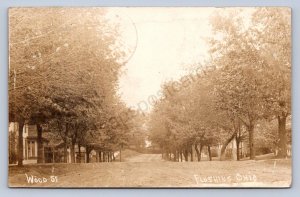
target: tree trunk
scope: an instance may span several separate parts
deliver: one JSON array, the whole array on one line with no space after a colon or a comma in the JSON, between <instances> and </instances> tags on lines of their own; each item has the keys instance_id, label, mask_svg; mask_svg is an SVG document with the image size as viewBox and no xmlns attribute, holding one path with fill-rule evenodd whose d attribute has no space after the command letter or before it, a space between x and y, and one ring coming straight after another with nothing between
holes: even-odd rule
<instances>
[{"instance_id":1,"label":"tree trunk","mask_svg":"<svg viewBox=\"0 0 300 197\"><path fill-rule=\"evenodd\" d=\"M86 146L86 162L89 163L90 161L89 155L91 150L89 150L91 149Z\"/></svg>"},{"instance_id":2,"label":"tree trunk","mask_svg":"<svg viewBox=\"0 0 300 197\"><path fill-rule=\"evenodd\" d=\"M67 138L68 132L69 127L68 129L68 123L66 123L66 127L64 139L64 163L67 163L68 162L67 157L68 157L67 146L67 140L68 142Z\"/></svg>"},{"instance_id":3,"label":"tree trunk","mask_svg":"<svg viewBox=\"0 0 300 197\"><path fill-rule=\"evenodd\" d=\"M200 152L198 148L198 146L199 145L195 144L195 149L197 157L198 162L202 161L201 160L201 156Z\"/></svg>"},{"instance_id":4,"label":"tree trunk","mask_svg":"<svg viewBox=\"0 0 300 197\"><path fill-rule=\"evenodd\" d=\"M18 122L18 127L19 125L18 130L18 166L22 166L23 164L23 134L24 120L22 120Z\"/></svg>"},{"instance_id":5,"label":"tree trunk","mask_svg":"<svg viewBox=\"0 0 300 197\"><path fill-rule=\"evenodd\" d=\"M237 161L241 160L240 159L240 146L239 148L240 143L240 140L237 136L236 139L236 143L237 153L236 151L237 155Z\"/></svg>"},{"instance_id":6,"label":"tree trunk","mask_svg":"<svg viewBox=\"0 0 300 197\"><path fill-rule=\"evenodd\" d=\"M38 148L37 153L37 163L44 163L44 150L42 136L42 126L39 124L37 124L37 150Z\"/></svg>"},{"instance_id":7,"label":"tree trunk","mask_svg":"<svg viewBox=\"0 0 300 197\"><path fill-rule=\"evenodd\" d=\"M200 148L200 152L199 150L200 154L200 162L201 160L201 156L204 144L203 146L201 143Z\"/></svg>"},{"instance_id":8,"label":"tree trunk","mask_svg":"<svg viewBox=\"0 0 300 197\"><path fill-rule=\"evenodd\" d=\"M78 145L78 156L77 163L81 163L81 149L80 151L81 147L79 143Z\"/></svg>"},{"instance_id":9,"label":"tree trunk","mask_svg":"<svg viewBox=\"0 0 300 197\"><path fill-rule=\"evenodd\" d=\"M208 144L207 149L208 149L209 161L212 161L211 150L209 145Z\"/></svg>"},{"instance_id":10,"label":"tree trunk","mask_svg":"<svg viewBox=\"0 0 300 197\"><path fill-rule=\"evenodd\" d=\"M278 153L277 157L281 158L285 158L287 155L287 142L286 125L286 116L284 115L282 116L278 116L278 139L279 137L278 146Z\"/></svg>"},{"instance_id":11,"label":"tree trunk","mask_svg":"<svg viewBox=\"0 0 300 197\"><path fill-rule=\"evenodd\" d=\"M71 163L75 163L75 143L72 139L71 150Z\"/></svg>"},{"instance_id":12,"label":"tree trunk","mask_svg":"<svg viewBox=\"0 0 300 197\"><path fill-rule=\"evenodd\" d=\"M55 150L53 146L52 151L52 163L55 163Z\"/></svg>"},{"instance_id":13,"label":"tree trunk","mask_svg":"<svg viewBox=\"0 0 300 197\"><path fill-rule=\"evenodd\" d=\"M99 153L100 152L96 151L96 162L98 163L100 159L99 158Z\"/></svg>"},{"instance_id":14,"label":"tree trunk","mask_svg":"<svg viewBox=\"0 0 300 197\"><path fill-rule=\"evenodd\" d=\"M184 150L184 157L186 162L188 162L188 151L186 150Z\"/></svg>"},{"instance_id":15,"label":"tree trunk","mask_svg":"<svg viewBox=\"0 0 300 197\"><path fill-rule=\"evenodd\" d=\"M173 154L173 161L176 161L176 150L174 150L172 154Z\"/></svg>"},{"instance_id":16,"label":"tree trunk","mask_svg":"<svg viewBox=\"0 0 300 197\"><path fill-rule=\"evenodd\" d=\"M255 155L254 142L254 125L251 124L248 128L249 136L249 140L250 156L250 160L254 160L255 159Z\"/></svg>"},{"instance_id":17,"label":"tree trunk","mask_svg":"<svg viewBox=\"0 0 300 197\"><path fill-rule=\"evenodd\" d=\"M224 160L225 158L225 152L226 148L228 145L233 139L236 135L236 133L233 134L229 137L231 138L229 138L223 143L220 153L220 160Z\"/></svg>"},{"instance_id":18,"label":"tree trunk","mask_svg":"<svg viewBox=\"0 0 300 197\"><path fill-rule=\"evenodd\" d=\"M181 150L179 154L180 154L180 161L182 162L183 161L182 152Z\"/></svg>"},{"instance_id":19,"label":"tree trunk","mask_svg":"<svg viewBox=\"0 0 300 197\"><path fill-rule=\"evenodd\" d=\"M192 145L190 149L191 158L191 162L193 162L194 158L193 156L193 152Z\"/></svg>"},{"instance_id":20,"label":"tree trunk","mask_svg":"<svg viewBox=\"0 0 300 197\"><path fill-rule=\"evenodd\" d=\"M112 154L113 161L115 161L115 155L113 151Z\"/></svg>"}]
</instances>

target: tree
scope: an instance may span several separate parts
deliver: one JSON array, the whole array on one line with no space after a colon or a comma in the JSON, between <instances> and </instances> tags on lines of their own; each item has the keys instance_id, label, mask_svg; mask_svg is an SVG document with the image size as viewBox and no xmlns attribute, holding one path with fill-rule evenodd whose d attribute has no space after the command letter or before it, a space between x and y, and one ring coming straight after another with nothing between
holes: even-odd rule
<instances>
[{"instance_id":1,"label":"tree","mask_svg":"<svg viewBox=\"0 0 300 197\"><path fill-rule=\"evenodd\" d=\"M254 140L254 132L257 121L263 117L265 105L264 101L261 99L264 91L264 81L263 70L266 64L252 39L252 33L248 27L243 26L245 23L240 15L230 11L229 14L219 15L215 15L212 21L214 32L219 36L211 41L211 51L213 55L215 65L219 65L220 73L221 73L216 82L215 90L219 98L219 108L230 112L235 117L236 117L244 124L248 131L249 135L250 159L254 159L255 155ZM220 24L221 18L223 22Z\"/></svg>"},{"instance_id":2,"label":"tree","mask_svg":"<svg viewBox=\"0 0 300 197\"><path fill-rule=\"evenodd\" d=\"M61 119L66 121L67 128L71 117L78 117L82 111L91 109L92 104L107 104L109 99L115 95L118 72L121 66L118 60L123 54L116 47L118 35L118 29L106 20L104 16L105 10L100 8L92 9L87 9L71 8L67 10L60 8L44 9L15 8L10 10L10 62L9 85L9 107L10 121L19 122L19 165L22 165L22 157L23 151L22 138L23 125L30 122L38 125L38 132L39 156L41 153L42 129L41 124L47 123L53 119Z\"/></svg>"},{"instance_id":3,"label":"tree","mask_svg":"<svg viewBox=\"0 0 300 197\"><path fill-rule=\"evenodd\" d=\"M221 143L222 145L220 159L223 159L227 145L235 138L237 149L237 157L239 161L239 147L241 142L248 138L251 159L255 159L255 145L257 132L264 137L269 137L266 131L256 128L263 120L271 123L275 115L278 120L280 155L286 154L287 137L285 128L286 120L290 113L290 11L282 9L271 9L257 8L248 13L244 13L240 10L227 9L222 12L215 13L211 19L213 34L209 42L211 57L208 61L207 66L202 68L202 73L198 74L196 78L192 75L184 76L177 81L171 81L163 85L163 95L156 105L150 119L151 139L160 145L168 155L176 155L179 148L181 153L183 151L186 161L193 145L200 161L202 146L207 146L210 153L210 146ZM191 84L188 79L193 79Z\"/></svg>"},{"instance_id":4,"label":"tree","mask_svg":"<svg viewBox=\"0 0 300 197\"><path fill-rule=\"evenodd\" d=\"M188 83L186 75L178 81L172 81L164 85L164 96L156 105L152 116L150 120L151 139L155 142L161 145L164 150L174 155L174 161L179 160L179 156L184 155L187 162L190 154L190 160L193 161L193 148L196 152L198 161L201 161L201 152L204 146L207 146L210 161L211 160L210 147L217 144L220 140L219 138L221 125L220 127L218 118L220 118L214 105L214 97L212 89L212 85L211 76L213 72L210 68L206 68L204 73L197 78L191 75L187 78L194 79ZM176 84L177 89L170 95L168 91Z\"/></svg>"},{"instance_id":5,"label":"tree","mask_svg":"<svg viewBox=\"0 0 300 197\"><path fill-rule=\"evenodd\" d=\"M256 40L260 40L257 44L264 58L267 63L267 67L264 71L265 88L264 97L267 103L267 107L271 116L276 118L278 122L278 157L287 157L287 132L286 130L287 118L291 113L291 9L269 8L258 8L253 14L252 20L253 22L253 31Z\"/></svg>"}]
</instances>

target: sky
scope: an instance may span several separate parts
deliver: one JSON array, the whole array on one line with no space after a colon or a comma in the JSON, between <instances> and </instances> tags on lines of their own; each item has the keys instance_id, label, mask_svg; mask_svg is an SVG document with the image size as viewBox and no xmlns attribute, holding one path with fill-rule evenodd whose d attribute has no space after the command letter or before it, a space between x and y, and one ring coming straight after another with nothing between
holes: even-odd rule
<instances>
[{"instance_id":1,"label":"sky","mask_svg":"<svg viewBox=\"0 0 300 197\"><path fill-rule=\"evenodd\" d=\"M215 9L213 8L197 8L116 8L110 10L111 14L116 15L121 18L122 36L124 43L129 49L128 61L124 66L119 79L119 89L118 93L123 101L130 107L147 111L151 110L151 106L148 101L150 95L157 95L163 83L171 79L175 80L191 71L191 65L198 63L202 63L207 56L208 47L205 38L209 37L211 33L209 22L209 17Z\"/></svg>"}]
</instances>

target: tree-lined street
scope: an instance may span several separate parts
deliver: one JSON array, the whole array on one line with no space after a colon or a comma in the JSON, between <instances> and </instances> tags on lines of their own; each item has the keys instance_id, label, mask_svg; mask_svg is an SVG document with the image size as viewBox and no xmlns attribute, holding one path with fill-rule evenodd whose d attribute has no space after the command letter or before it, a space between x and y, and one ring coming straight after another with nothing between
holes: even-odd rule
<instances>
[{"instance_id":1,"label":"tree-lined street","mask_svg":"<svg viewBox=\"0 0 300 197\"><path fill-rule=\"evenodd\" d=\"M9 16L9 185L13 187L217 187L225 186L236 187L288 187L291 183L292 130L291 93L291 12L289 8L271 7L243 8L66 8L10 8Z\"/></svg>"}]
</instances>

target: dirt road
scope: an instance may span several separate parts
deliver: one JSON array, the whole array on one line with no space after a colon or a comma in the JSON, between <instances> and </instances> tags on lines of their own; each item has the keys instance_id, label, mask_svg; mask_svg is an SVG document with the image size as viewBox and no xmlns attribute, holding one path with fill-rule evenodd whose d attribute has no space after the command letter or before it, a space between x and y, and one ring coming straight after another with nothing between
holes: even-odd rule
<instances>
[{"instance_id":1,"label":"dirt road","mask_svg":"<svg viewBox=\"0 0 300 197\"><path fill-rule=\"evenodd\" d=\"M32 187L219 187L223 186L246 187L264 187L289 186L291 179L291 160L285 160L235 161L222 161L178 162L161 161L159 155L142 155L129 159L136 162L123 162L76 164L56 164L26 165L21 168L14 166L9 167L9 186ZM37 182L28 182L27 176L31 177L48 179L43 183ZM55 176L58 181L51 182L50 176Z\"/></svg>"},{"instance_id":2,"label":"dirt road","mask_svg":"<svg viewBox=\"0 0 300 197\"><path fill-rule=\"evenodd\" d=\"M143 154L139 155L125 159L125 162L160 162L165 161L162 158L161 154Z\"/></svg>"}]
</instances>

